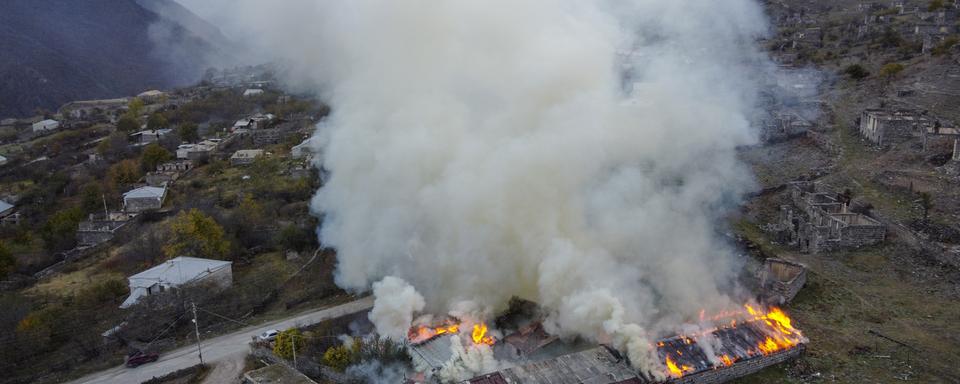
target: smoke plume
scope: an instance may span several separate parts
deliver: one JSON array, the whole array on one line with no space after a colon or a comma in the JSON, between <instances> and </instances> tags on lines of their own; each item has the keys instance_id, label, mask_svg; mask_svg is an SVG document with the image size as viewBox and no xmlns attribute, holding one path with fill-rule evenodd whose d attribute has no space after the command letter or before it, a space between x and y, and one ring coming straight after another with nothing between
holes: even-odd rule
<instances>
[{"instance_id":1,"label":"smoke plume","mask_svg":"<svg viewBox=\"0 0 960 384\"><path fill-rule=\"evenodd\" d=\"M734 155L736 147L754 143L756 134L748 123L757 92L757 79L772 68L754 42L768 31L760 6L753 0L668 0L590 1L575 0L343 1L299 0L265 5L243 1L233 7L242 15L270 14L250 23L265 50L287 62L291 84L320 91L333 107L333 114L318 129L316 139L330 177L311 202L315 212L325 214L320 240L338 251L337 284L352 291L374 290L378 301L371 317L382 333L395 336L420 313L445 313L467 301L487 316L501 309L515 296L538 302L550 314L546 325L551 332L612 343L626 351L637 366L653 366L648 339L680 323L687 315L729 305L737 264L715 225L752 185L750 175Z\"/></svg>"}]
</instances>

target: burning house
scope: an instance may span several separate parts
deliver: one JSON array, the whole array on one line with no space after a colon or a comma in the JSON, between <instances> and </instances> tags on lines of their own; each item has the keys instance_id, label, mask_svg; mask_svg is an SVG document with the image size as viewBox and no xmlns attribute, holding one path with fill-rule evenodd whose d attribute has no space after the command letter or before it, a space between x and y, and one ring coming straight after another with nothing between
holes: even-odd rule
<instances>
[{"instance_id":1,"label":"burning house","mask_svg":"<svg viewBox=\"0 0 960 384\"><path fill-rule=\"evenodd\" d=\"M806 340L784 312L774 306L765 311L746 304L742 309L725 312L709 318L700 317L702 331L665 338L650 346L662 363L662 370L657 372L638 370L622 352L610 346L561 339L545 332L539 321L530 321L525 326L502 338L491 337L485 324L480 323L464 328L457 319L449 319L436 326L420 326L411 329L408 335L408 348L416 366L422 370L413 383L440 383L436 376L457 357L455 344L463 342L466 348L489 348L498 363L495 369L466 380L460 384L510 384L521 383L570 384L587 383L608 384L703 383L708 384L721 383L751 374L769 366L795 358L803 352Z\"/></svg>"}]
</instances>

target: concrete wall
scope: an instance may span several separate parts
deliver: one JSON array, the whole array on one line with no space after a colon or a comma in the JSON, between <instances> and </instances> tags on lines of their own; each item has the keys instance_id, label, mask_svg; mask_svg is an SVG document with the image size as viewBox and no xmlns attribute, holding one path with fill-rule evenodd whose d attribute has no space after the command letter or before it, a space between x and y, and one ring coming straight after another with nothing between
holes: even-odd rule
<instances>
[{"instance_id":1,"label":"concrete wall","mask_svg":"<svg viewBox=\"0 0 960 384\"><path fill-rule=\"evenodd\" d=\"M162 201L159 199L150 197L148 198L128 198L124 199L124 207L125 211L130 212L140 212L148 210L154 210L162 208Z\"/></svg>"}]
</instances>

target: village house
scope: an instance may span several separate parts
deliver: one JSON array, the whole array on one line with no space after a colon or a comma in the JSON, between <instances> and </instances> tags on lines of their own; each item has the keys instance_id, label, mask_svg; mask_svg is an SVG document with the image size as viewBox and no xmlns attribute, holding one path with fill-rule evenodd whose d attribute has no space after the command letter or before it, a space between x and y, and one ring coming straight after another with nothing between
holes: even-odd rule
<instances>
[{"instance_id":1,"label":"village house","mask_svg":"<svg viewBox=\"0 0 960 384\"><path fill-rule=\"evenodd\" d=\"M859 133L864 138L878 146L885 146L906 141L912 138L920 136L923 129L931 124L927 118L912 111L903 110L893 111L874 109L868 109L862 112L859 123Z\"/></svg>"},{"instance_id":2,"label":"village house","mask_svg":"<svg viewBox=\"0 0 960 384\"><path fill-rule=\"evenodd\" d=\"M316 384L316 382L297 370L285 364L278 363L244 373L242 384Z\"/></svg>"},{"instance_id":3,"label":"village house","mask_svg":"<svg viewBox=\"0 0 960 384\"><path fill-rule=\"evenodd\" d=\"M5 165L7 164L9 160L4 156L0 155L0 166Z\"/></svg>"},{"instance_id":4,"label":"village house","mask_svg":"<svg viewBox=\"0 0 960 384\"><path fill-rule=\"evenodd\" d=\"M137 99L138 98L147 104L157 103L162 101L167 95L166 93L158 90L148 90L137 95Z\"/></svg>"},{"instance_id":5,"label":"village house","mask_svg":"<svg viewBox=\"0 0 960 384\"><path fill-rule=\"evenodd\" d=\"M35 133L44 133L56 130L60 127L60 122L51 119L47 119L32 124L32 131Z\"/></svg>"},{"instance_id":6,"label":"village house","mask_svg":"<svg viewBox=\"0 0 960 384\"><path fill-rule=\"evenodd\" d=\"M813 124L794 112L785 111L772 113L770 117L762 122L761 141L767 143L779 142L788 139L805 135L813 126Z\"/></svg>"},{"instance_id":7,"label":"village house","mask_svg":"<svg viewBox=\"0 0 960 384\"><path fill-rule=\"evenodd\" d=\"M102 117L107 121L114 121L116 116L120 115L122 111L126 111L129 101L127 98L118 98L114 99L74 101L65 104L58 109L58 113L62 116L78 120L88 120L98 116Z\"/></svg>"},{"instance_id":8,"label":"village house","mask_svg":"<svg viewBox=\"0 0 960 384\"><path fill-rule=\"evenodd\" d=\"M266 129L273 123L276 118L276 116L272 114L258 114L260 113L238 120L231 129L233 131L240 129L252 130L261 129Z\"/></svg>"},{"instance_id":9,"label":"village house","mask_svg":"<svg viewBox=\"0 0 960 384\"><path fill-rule=\"evenodd\" d=\"M78 224L78 229L76 234L78 245L83 246L91 246L106 242L113 238L116 232L128 224L132 218L136 217L136 213L120 212L110 212L105 215L97 214L90 214L87 220L83 221Z\"/></svg>"},{"instance_id":10,"label":"village house","mask_svg":"<svg viewBox=\"0 0 960 384\"><path fill-rule=\"evenodd\" d=\"M193 168L193 161L189 160L178 160L158 165L156 170L147 173L146 178L147 185L157 187L163 186L176 180L186 172Z\"/></svg>"},{"instance_id":11,"label":"village house","mask_svg":"<svg viewBox=\"0 0 960 384\"><path fill-rule=\"evenodd\" d=\"M297 159L308 159L314 156L315 154L311 144L311 139L308 138L299 144L291 148L290 153L292 158Z\"/></svg>"},{"instance_id":12,"label":"village house","mask_svg":"<svg viewBox=\"0 0 960 384\"><path fill-rule=\"evenodd\" d=\"M230 157L230 161L232 165L248 165L253 163L255 159L263 155L264 155L264 151L259 149L254 149L250 150L238 150Z\"/></svg>"},{"instance_id":13,"label":"village house","mask_svg":"<svg viewBox=\"0 0 960 384\"><path fill-rule=\"evenodd\" d=\"M925 151L932 140L935 141L942 139L953 140L951 160L956 161L960 161L960 128L952 127L941 127L935 124L934 126L930 126L923 130L923 146Z\"/></svg>"},{"instance_id":14,"label":"village house","mask_svg":"<svg viewBox=\"0 0 960 384\"><path fill-rule=\"evenodd\" d=\"M0 200L0 218L4 218L14 213L15 207L14 205L2 200Z\"/></svg>"},{"instance_id":15,"label":"village house","mask_svg":"<svg viewBox=\"0 0 960 384\"><path fill-rule=\"evenodd\" d=\"M886 229L880 222L865 215L848 211L848 201L844 201L834 193L820 191L824 186L810 182L794 182L789 186L793 207L786 205L780 207L780 221L767 227L780 242L797 246L802 252L817 253L837 249L853 249L884 242Z\"/></svg>"},{"instance_id":16,"label":"village house","mask_svg":"<svg viewBox=\"0 0 960 384\"><path fill-rule=\"evenodd\" d=\"M127 192L123 194L123 206L125 212L141 212L151 210L156 210L161 208L166 196L166 188L162 187L144 186Z\"/></svg>"},{"instance_id":17,"label":"village house","mask_svg":"<svg viewBox=\"0 0 960 384\"><path fill-rule=\"evenodd\" d=\"M262 95L265 91L261 89L246 89L243 93L243 97L253 97Z\"/></svg>"},{"instance_id":18,"label":"village house","mask_svg":"<svg viewBox=\"0 0 960 384\"><path fill-rule=\"evenodd\" d=\"M167 261L161 264L132 276L128 277L130 294L126 300L121 304L119 308L127 308L135 304L145 296L159 294L181 286L199 284L209 284L211 288L225 289L232 286L232 262L180 256Z\"/></svg>"},{"instance_id":19,"label":"village house","mask_svg":"<svg viewBox=\"0 0 960 384\"><path fill-rule=\"evenodd\" d=\"M215 139L210 139L194 144L183 144L179 145L176 151L176 155L177 159L185 159L195 161L201 161L207 159L211 153L218 148L220 141Z\"/></svg>"},{"instance_id":20,"label":"village house","mask_svg":"<svg viewBox=\"0 0 960 384\"><path fill-rule=\"evenodd\" d=\"M134 133L130 135L133 142L140 145L144 145L157 142L162 138L172 132L172 129L159 129L157 130L146 130Z\"/></svg>"}]
</instances>

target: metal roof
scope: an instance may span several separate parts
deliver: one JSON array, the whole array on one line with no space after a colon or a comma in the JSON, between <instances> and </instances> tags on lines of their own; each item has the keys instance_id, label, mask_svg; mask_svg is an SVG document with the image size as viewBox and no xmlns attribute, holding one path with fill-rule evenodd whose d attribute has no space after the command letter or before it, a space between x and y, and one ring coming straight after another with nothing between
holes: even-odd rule
<instances>
[{"instance_id":1,"label":"metal roof","mask_svg":"<svg viewBox=\"0 0 960 384\"><path fill-rule=\"evenodd\" d=\"M144 186L136 189L131 190L123 194L124 199L131 198L155 198L159 199L163 197L165 193L165 188L159 187Z\"/></svg>"}]
</instances>

